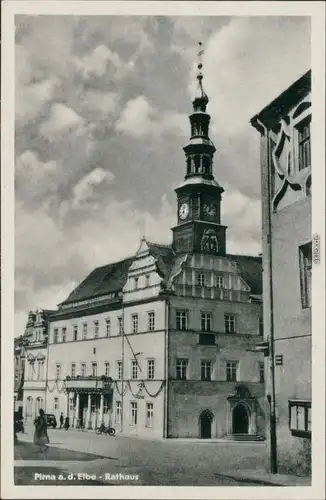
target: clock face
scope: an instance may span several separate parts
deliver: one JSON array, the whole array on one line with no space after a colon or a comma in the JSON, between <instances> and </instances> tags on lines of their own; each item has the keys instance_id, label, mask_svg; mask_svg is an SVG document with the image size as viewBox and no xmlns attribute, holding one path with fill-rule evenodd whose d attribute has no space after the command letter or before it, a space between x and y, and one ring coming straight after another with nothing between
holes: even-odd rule
<instances>
[{"instance_id":1,"label":"clock face","mask_svg":"<svg viewBox=\"0 0 326 500\"><path fill-rule=\"evenodd\" d=\"M211 218L216 217L217 213L217 209L216 205L212 204L204 204L203 209L204 214Z\"/></svg>"},{"instance_id":2,"label":"clock face","mask_svg":"<svg viewBox=\"0 0 326 500\"><path fill-rule=\"evenodd\" d=\"M189 205L187 203L183 203L180 207L179 212L179 216L182 220L186 219L189 213Z\"/></svg>"}]
</instances>

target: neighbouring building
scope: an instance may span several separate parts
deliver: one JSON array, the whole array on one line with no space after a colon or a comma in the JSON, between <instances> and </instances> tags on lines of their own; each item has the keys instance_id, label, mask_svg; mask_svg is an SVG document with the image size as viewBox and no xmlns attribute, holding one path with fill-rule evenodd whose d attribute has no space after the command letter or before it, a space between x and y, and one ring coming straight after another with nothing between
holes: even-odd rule
<instances>
[{"instance_id":1,"label":"neighbouring building","mask_svg":"<svg viewBox=\"0 0 326 500\"><path fill-rule=\"evenodd\" d=\"M16 415L23 416L23 396L24 374L24 365L25 361L24 356L24 340L22 335L14 339L14 411Z\"/></svg>"},{"instance_id":2,"label":"neighbouring building","mask_svg":"<svg viewBox=\"0 0 326 500\"><path fill-rule=\"evenodd\" d=\"M263 236L263 259L264 321L265 341L272 343L269 350L274 356L266 383L266 393L271 395L273 388L272 383L274 375L275 391L277 454L279 470L296 470L300 467L306 470L309 465L309 454L311 438L311 364L312 360L311 297L312 251L311 218L311 72L308 71L254 117L251 122L261 135L262 222Z\"/></svg>"},{"instance_id":3,"label":"neighbouring building","mask_svg":"<svg viewBox=\"0 0 326 500\"><path fill-rule=\"evenodd\" d=\"M202 72L198 72L198 87L190 117L191 137L184 149L186 160L185 180L177 189L177 223L173 230L172 244L164 246L142 239L138 250L133 257L97 268L87 276L49 318L47 365L45 408L47 412L69 416L71 426L93 428L103 422L112 424L118 432L129 435L164 437L225 437L249 439L261 439L265 433L264 410L264 357L254 349L263 334L262 311L262 264L260 256L231 255L226 252L226 228L221 221L221 205L223 189L213 176L213 159L215 148L209 137L210 115L205 111L209 100L202 87Z\"/></svg>"},{"instance_id":4,"label":"neighbouring building","mask_svg":"<svg viewBox=\"0 0 326 500\"><path fill-rule=\"evenodd\" d=\"M24 344L24 369L23 398L23 415L25 420L33 420L38 414L38 409L46 407L47 362L48 338L49 316L55 311L40 309L29 312L28 319L24 333L22 337Z\"/></svg>"}]
</instances>

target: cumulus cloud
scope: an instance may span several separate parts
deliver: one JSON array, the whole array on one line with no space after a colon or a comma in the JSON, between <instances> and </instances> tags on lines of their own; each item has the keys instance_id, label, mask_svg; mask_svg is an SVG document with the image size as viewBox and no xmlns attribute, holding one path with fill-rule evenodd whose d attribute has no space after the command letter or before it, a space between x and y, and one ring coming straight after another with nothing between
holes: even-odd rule
<instances>
[{"instance_id":1,"label":"cumulus cloud","mask_svg":"<svg viewBox=\"0 0 326 500\"><path fill-rule=\"evenodd\" d=\"M187 125L188 119L186 114L180 114L170 111L159 111L149 103L145 96L141 95L127 102L121 113L120 117L116 124L116 130L136 138L142 138L148 136L159 136L164 133L168 132L183 136L187 135Z\"/></svg>"},{"instance_id":2,"label":"cumulus cloud","mask_svg":"<svg viewBox=\"0 0 326 500\"><path fill-rule=\"evenodd\" d=\"M96 188L100 185L106 184L107 185L112 183L115 177L111 172L107 171L100 167L97 167L85 176L74 186L73 191L73 204L77 206L92 200L95 195L96 197Z\"/></svg>"},{"instance_id":3,"label":"cumulus cloud","mask_svg":"<svg viewBox=\"0 0 326 500\"><path fill-rule=\"evenodd\" d=\"M73 109L66 105L61 103L54 103L51 109L51 113L49 118L41 124L40 129L41 134L46 138L51 141L58 137L58 136L73 132L77 135L83 133L85 125L85 121L83 117L77 114Z\"/></svg>"},{"instance_id":4,"label":"cumulus cloud","mask_svg":"<svg viewBox=\"0 0 326 500\"><path fill-rule=\"evenodd\" d=\"M73 58L73 63L82 75L84 79L88 80L94 78L101 78L105 73L114 71L115 78L119 79L124 77L129 73L134 70L134 61L130 60L126 62L121 60L120 56L115 52L111 51L106 45L99 45L90 53L80 58Z\"/></svg>"}]
</instances>

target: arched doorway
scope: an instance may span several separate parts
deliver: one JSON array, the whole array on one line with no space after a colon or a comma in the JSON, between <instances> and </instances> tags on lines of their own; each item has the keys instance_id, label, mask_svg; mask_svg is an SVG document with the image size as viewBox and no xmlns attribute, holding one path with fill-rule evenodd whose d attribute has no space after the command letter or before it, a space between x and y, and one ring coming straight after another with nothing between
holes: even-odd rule
<instances>
[{"instance_id":1,"label":"arched doorway","mask_svg":"<svg viewBox=\"0 0 326 500\"><path fill-rule=\"evenodd\" d=\"M233 434L248 434L249 432L249 416L250 418L248 406L242 403L238 403L233 410L232 417L232 430Z\"/></svg>"},{"instance_id":2,"label":"arched doorway","mask_svg":"<svg viewBox=\"0 0 326 500\"><path fill-rule=\"evenodd\" d=\"M199 420L200 426L200 438L203 439L210 439L212 436L212 430L213 414L208 410L206 410L201 413Z\"/></svg>"}]
</instances>

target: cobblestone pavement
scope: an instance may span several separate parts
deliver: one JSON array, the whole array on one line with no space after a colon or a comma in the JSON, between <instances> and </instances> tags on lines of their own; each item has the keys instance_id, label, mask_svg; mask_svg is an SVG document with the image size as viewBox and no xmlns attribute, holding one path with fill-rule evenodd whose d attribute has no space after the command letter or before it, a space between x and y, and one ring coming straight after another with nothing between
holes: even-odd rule
<instances>
[{"instance_id":1,"label":"cobblestone pavement","mask_svg":"<svg viewBox=\"0 0 326 500\"><path fill-rule=\"evenodd\" d=\"M54 468L64 472L64 484L78 484L135 485L224 486L254 486L289 485L303 484L300 478L286 477L277 479L266 473L267 463L267 451L265 443L208 442L168 440L162 441L120 436L111 437L105 436L98 436L93 432L71 430L67 432L59 429L49 431L51 445L45 456L36 456L35 448L32 444L32 429L28 429L25 435L18 435L20 442L16 448L21 456L15 455L16 475L18 481L31 481L34 477L31 471L38 472L44 467ZM28 463L30 467L29 474L22 472ZM48 479L42 484L51 484ZM59 472L52 472L57 477ZM67 476L75 478L70 481ZM32 447L27 450L26 445Z\"/></svg>"}]
</instances>

